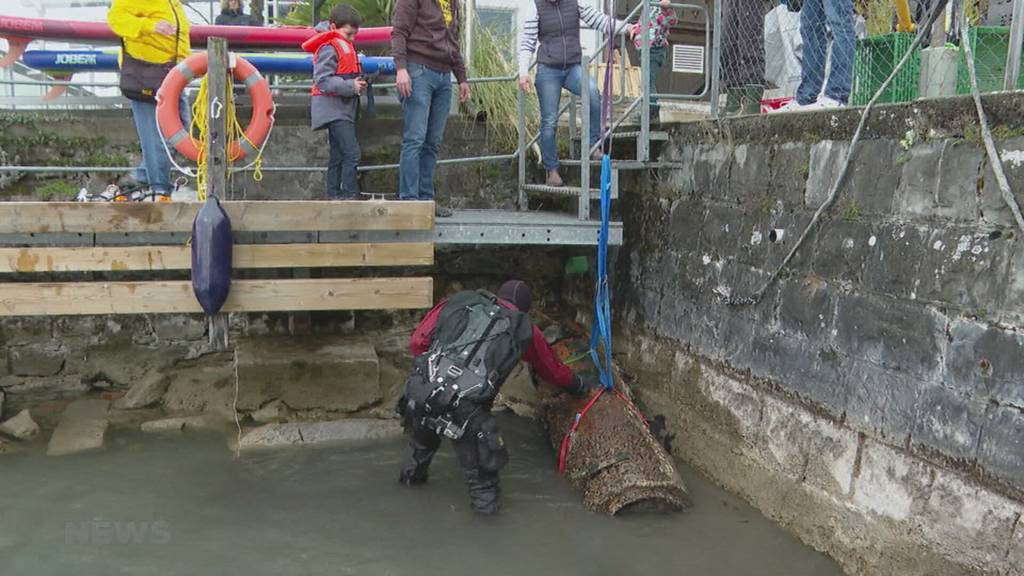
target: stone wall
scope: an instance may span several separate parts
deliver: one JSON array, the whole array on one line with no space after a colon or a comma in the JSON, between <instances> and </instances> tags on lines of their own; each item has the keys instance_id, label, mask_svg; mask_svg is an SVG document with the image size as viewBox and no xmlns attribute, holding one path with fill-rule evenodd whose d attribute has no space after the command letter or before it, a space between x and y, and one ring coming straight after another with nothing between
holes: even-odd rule
<instances>
[{"instance_id":1,"label":"stone wall","mask_svg":"<svg viewBox=\"0 0 1024 576\"><path fill-rule=\"evenodd\" d=\"M625 206L626 245L619 254L616 308L624 331L625 363L638 377L638 390L648 409L665 414L675 451L858 574L1024 573L1024 282L1024 245L1000 196L980 143L972 105L966 98L881 108L868 125L863 148L855 158L851 177L839 200L757 305L729 305L725 298L748 296L769 279L826 196L846 153L860 111L774 116L678 126L660 159L680 164L653 174L643 194L632 195ZM986 101L1014 189L1024 190L1022 99L1007 95Z\"/></svg>"}]
</instances>

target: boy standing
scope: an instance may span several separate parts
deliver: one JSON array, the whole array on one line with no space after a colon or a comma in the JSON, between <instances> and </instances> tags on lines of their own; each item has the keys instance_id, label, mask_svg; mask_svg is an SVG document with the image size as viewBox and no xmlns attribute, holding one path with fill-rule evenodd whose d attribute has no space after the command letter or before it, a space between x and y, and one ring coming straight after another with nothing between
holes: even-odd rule
<instances>
[{"instance_id":1,"label":"boy standing","mask_svg":"<svg viewBox=\"0 0 1024 576\"><path fill-rule=\"evenodd\" d=\"M367 87L353 42L361 23L361 16L351 5L341 4L332 8L328 26L319 25L316 29L323 31L302 44L303 50L313 53L314 77L311 100L311 117L313 130L327 129L330 152L327 174L327 199L357 199L359 192L357 170L361 155L356 133L356 122L359 105L359 97Z\"/></svg>"}]
</instances>

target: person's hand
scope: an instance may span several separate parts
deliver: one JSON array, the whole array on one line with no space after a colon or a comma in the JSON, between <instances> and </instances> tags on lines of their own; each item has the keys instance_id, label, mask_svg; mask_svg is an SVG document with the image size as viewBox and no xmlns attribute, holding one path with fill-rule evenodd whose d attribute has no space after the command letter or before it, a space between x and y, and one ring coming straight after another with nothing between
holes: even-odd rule
<instances>
[{"instance_id":1,"label":"person's hand","mask_svg":"<svg viewBox=\"0 0 1024 576\"><path fill-rule=\"evenodd\" d=\"M158 22L155 26L154 30L156 33L168 36L174 35L176 32L176 27L168 21L162 21L164 20Z\"/></svg>"},{"instance_id":2,"label":"person's hand","mask_svg":"<svg viewBox=\"0 0 1024 576\"><path fill-rule=\"evenodd\" d=\"M470 99L471 95L471 85L467 82L463 82L459 84L459 104L466 103Z\"/></svg>"},{"instance_id":3,"label":"person's hand","mask_svg":"<svg viewBox=\"0 0 1024 576\"><path fill-rule=\"evenodd\" d=\"M660 0L659 2L659 6L663 8L667 8L671 7L671 0Z\"/></svg>"},{"instance_id":4,"label":"person's hand","mask_svg":"<svg viewBox=\"0 0 1024 576\"><path fill-rule=\"evenodd\" d=\"M400 96L407 98L411 95L412 87L411 77L409 75L407 69L399 69L396 74L396 87Z\"/></svg>"},{"instance_id":5,"label":"person's hand","mask_svg":"<svg viewBox=\"0 0 1024 576\"><path fill-rule=\"evenodd\" d=\"M519 76L519 86L522 91L527 94L531 93L532 87L532 83L531 78L528 74L524 74Z\"/></svg>"},{"instance_id":6,"label":"person's hand","mask_svg":"<svg viewBox=\"0 0 1024 576\"><path fill-rule=\"evenodd\" d=\"M366 80L360 77L355 79L354 81L355 93L360 96L365 90L368 84Z\"/></svg>"}]
</instances>

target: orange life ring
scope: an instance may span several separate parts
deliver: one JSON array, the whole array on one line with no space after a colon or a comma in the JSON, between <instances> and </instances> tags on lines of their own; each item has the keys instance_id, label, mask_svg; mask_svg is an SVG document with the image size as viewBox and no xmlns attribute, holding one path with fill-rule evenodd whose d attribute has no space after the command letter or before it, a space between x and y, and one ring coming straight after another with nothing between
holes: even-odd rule
<instances>
[{"instance_id":1,"label":"orange life ring","mask_svg":"<svg viewBox=\"0 0 1024 576\"><path fill-rule=\"evenodd\" d=\"M207 73L208 65L208 56L206 52L200 52L190 56L172 69L163 81L157 95L157 119L160 131L166 142L188 159L195 161L205 152L200 149L200 144L183 125L180 116L180 106L181 94L190 81ZM230 142L227 153L230 161L255 156L267 137L273 124L274 105L268 82L253 65L240 56L234 56L233 76L236 82L246 85L252 101L252 111L248 126L245 130L246 139Z\"/></svg>"}]
</instances>

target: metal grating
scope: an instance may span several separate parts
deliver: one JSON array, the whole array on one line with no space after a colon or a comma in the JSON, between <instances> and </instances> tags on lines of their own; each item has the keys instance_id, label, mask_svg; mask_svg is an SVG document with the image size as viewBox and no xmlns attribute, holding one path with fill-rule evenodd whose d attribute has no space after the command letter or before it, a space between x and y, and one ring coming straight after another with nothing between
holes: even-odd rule
<instances>
[{"instance_id":1,"label":"metal grating","mask_svg":"<svg viewBox=\"0 0 1024 576\"><path fill-rule=\"evenodd\" d=\"M677 73L704 74L705 68L705 50L704 46L697 45L677 44L672 47L672 72Z\"/></svg>"}]
</instances>

